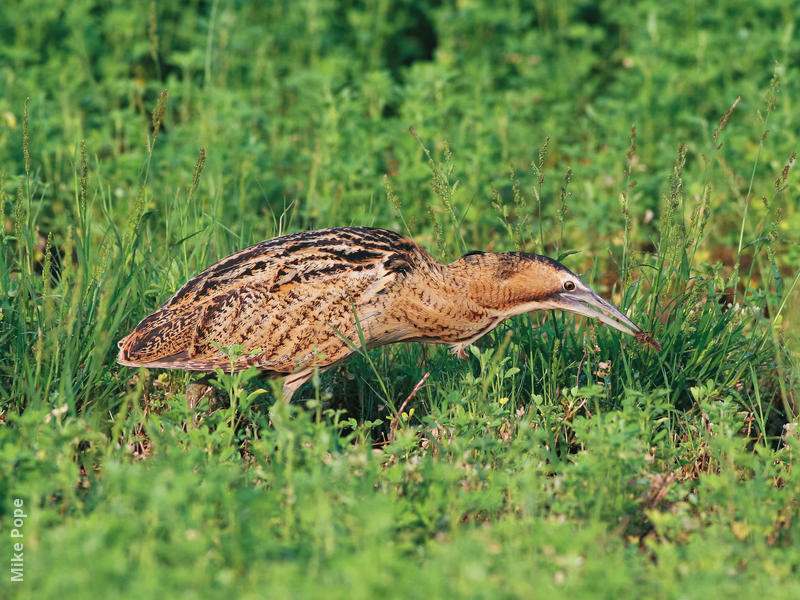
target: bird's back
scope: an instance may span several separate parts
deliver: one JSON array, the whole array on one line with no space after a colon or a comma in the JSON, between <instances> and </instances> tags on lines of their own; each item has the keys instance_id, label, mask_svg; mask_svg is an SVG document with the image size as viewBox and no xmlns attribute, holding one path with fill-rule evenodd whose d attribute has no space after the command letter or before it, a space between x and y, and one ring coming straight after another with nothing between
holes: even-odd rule
<instances>
[{"instance_id":1,"label":"bird's back","mask_svg":"<svg viewBox=\"0 0 800 600\"><path fill-rule=\"evenodd\" d=\"M359 339L356 313L370 321L379 319L381 306L396 296L402 281L421 270L435 272L438 262L410 240L388 230L358 227L346 227L296 233L264 241L225 258L190 280L159 309L145 319L120 343L119 362L127 365L195 370L230 369L231 363L219 348L241 345L244 353L233 368L237 370L253 365L272 373L289 373L300 368L329 365L349 355Z\"/></svg>"}]
</instances>

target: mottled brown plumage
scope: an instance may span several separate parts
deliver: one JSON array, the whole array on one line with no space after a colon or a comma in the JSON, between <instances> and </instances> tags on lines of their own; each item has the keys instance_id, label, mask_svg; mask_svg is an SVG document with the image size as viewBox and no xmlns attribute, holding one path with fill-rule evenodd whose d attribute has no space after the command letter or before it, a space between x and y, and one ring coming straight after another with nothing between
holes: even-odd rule
<instances>
[{"instance_id":1,"label":"mottled brown plumage","mask_svg":"<svg viewBox=\"0 0 800 600\"><path fill-rule=\"evenodd\" d=\"M255 366L268 374L284 376L286 399L319 368L327 367L351 355L360 346L359 325L368 348L401 341L448 343L463 357L463 348L513 315L540 309L563 309L595 317L654 346L658 344L581 282L572 272L550 258L524 253L470 253L444 266L414 242L391 231L360 227L347 227L297 233L267 240L227 257L190 280L159 309L145 319L118 344L120 365L210 371L217 368L231 371L231 361L218 347L243 346L246 353L235 361L233 371ZM601 314L586 305L599 307Z\"/></svg>"}]
</instances>

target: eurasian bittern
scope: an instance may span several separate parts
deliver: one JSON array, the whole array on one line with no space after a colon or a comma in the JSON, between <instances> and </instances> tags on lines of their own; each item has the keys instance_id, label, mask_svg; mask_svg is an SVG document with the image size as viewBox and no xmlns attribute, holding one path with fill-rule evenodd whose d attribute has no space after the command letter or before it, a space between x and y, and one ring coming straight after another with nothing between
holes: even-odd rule
<instances>
[{"instance_id":1,"label":"eurasian bittern","mask_svg":"<svg viewBox=\"0 0 800 600\"><path fill-rule=\"evenodd\" d=\"M450 344L454 353L465 358L464 348L510 317L535 310L564 310L592 317L660 350L658 343L560 263L543 256L519 252L501 253L471 252L445 266L414 242L388 230L360 227L344 227L297 233L266 240L225 258L186 283L161 308L146 318L119 344L118 362L122 365L200 371L238 371L254 366L272 376L284 376L284 396L286 400L318 369L328 368L360 349L362 336L368 348L404 341ZM220 348L241 345L244 353L231 360Z\"/></svg>"}]
</instances>

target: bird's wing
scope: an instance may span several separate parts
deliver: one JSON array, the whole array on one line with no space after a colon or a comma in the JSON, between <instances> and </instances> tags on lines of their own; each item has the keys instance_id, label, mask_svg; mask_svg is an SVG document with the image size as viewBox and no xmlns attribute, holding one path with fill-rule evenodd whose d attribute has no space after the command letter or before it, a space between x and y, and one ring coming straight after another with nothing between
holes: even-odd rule
<instances>
[{"instance_id":1,"label":"bird's wing","mask_svg":"<svg viewBox=\"0 0 800 600\"><path fill-rule=\"evenodd\" d=\"M392 232L362 228L343 228L296 234L263 242L223 259L188 282L157 311L146 318L121 342L118 362L125 365L196 370L231 369L231 362L222 349L238 345L241 353L232 370L241 370L253 364L267 371L285 373L310 364L323 366L345 357L352 351L342 337L359 340L352 310L367 298L378 298L382 290L412 270L416 245Z\"/></svg>"}]
</instances>

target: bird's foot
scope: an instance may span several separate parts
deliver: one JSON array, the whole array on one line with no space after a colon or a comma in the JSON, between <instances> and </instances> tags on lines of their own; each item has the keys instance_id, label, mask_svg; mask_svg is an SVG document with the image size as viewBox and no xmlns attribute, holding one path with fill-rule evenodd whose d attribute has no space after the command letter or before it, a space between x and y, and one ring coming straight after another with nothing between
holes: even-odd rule
<instances>
[{"instance_id":1,"label":"bird's foot","mask_svg":"<svg viewBox=\"0 0 800 600\"><path fill-rule=\"evenodd\" d=\"M187 404L188 410L193 410L198 407L203 399L211 396L215 389L202 379L201 380L189 383L186 387L184 394Z\"/></svg>"}]
</instances>

